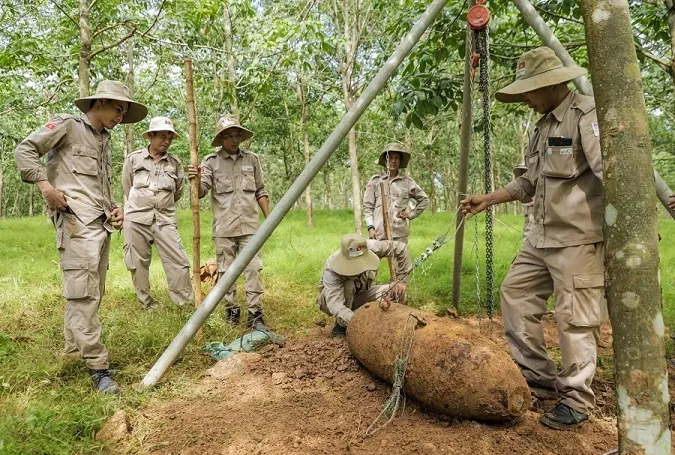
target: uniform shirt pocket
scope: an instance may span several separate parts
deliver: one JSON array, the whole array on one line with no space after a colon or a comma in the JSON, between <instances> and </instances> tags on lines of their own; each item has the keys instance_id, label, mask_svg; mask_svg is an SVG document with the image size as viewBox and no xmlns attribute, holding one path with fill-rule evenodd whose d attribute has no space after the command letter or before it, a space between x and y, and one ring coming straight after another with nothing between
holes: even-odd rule
<instances>
[{"instance_id":1,"label":"uniform shirt pocket","mask_svg":"<svg viewBox=\"0 0 675 455\"><path fill-rule=\"evenodd\" d=\"M228 176L217 176L214 181L214 188L216 193L220 194L233 192L234 189L231 178Z\"/></svg>"},{"instance_id":2,"label":"uniform shirt pocket","mask_svg":"<svg viewBox=\"0 0 675 455\"><path fill-rule=\"evenodd\" d=\"M92 176L97 176L99 172L99 159L100 155L98 151L90 147L82 146L73 146L73 162L72 169L74 173Z\"/></svg>"},{"instance_id":3,"label":"uniform shirt pocket","mask_svg":"<svg viewBox=\"0 0 675 455\"><path fill-rule=\"evenodd\" d=\"M175 191L176 185L177 176L175 173L168 171L170 172L165 172L159 176L158 181L158 189L165 191L171 191L171 192Z\"/></svg>"},{"instance_id":4,"label":"uniform shirt pocket","mask_svg":"<svg viewBox=\"0 0 675 455\"><path fill-rule=\"evenodd\" d=\"M246 192L251 192L256 191L256 187L254 173L251 171L242 171L242 178L241 182L242 190Z\"/></svg>"},{"instance_id":5,"label":"uniform shirt pocket","mask_svg":"<svg viewBox=\"0 0 675 455\"><path fill-rule=\"evenodd\" d=\"M149 187L150 181L150 170L143 166L134 169L133 175L133 188L140 189Z\"/></svg>"},{"instance_id":6,"label":"uniform shirt pocket","mask_svg":"<svg viewBox=\"0 0 675 455\"><path fill-rule=\"evenodd\" d=\"M572 146L548 146L545 153L542 174L548 177L561 178L573 178L578 176L578 172L577 156L578 152L576 147Z\"/></svg>"},{"instance_id":7,"label":"uniform shirt pocket","mask_svg":"<svg viewBox=\"0 0 675 455\"><path fill-rule=\"evenodd\" d=\"M570 324L579 327L596 327L608 320L608 315L606 302L604 294L604 274L579 274L573 276L573 282L574 286L573 295L572 313L570 319Z\"/></svg>"}]
</instances>

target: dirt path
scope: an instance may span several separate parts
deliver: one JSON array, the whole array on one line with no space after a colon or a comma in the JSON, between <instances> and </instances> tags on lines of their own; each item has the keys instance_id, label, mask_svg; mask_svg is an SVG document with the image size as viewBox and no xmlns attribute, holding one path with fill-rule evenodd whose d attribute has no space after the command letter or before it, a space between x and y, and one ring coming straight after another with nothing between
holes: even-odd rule
<instances>
[{"instance_id":1,"label":"dirt path","mask_svg":"<svg viewBox=\"0 0 675 455\"><path fill-rule=\"evenodd\" d=\"M471 421L448 420L425 413L416 403L409 401L405 409L393 422L371 437L364 437L364 431L373 422L390 393L389 386L370 375L350 354L344 340L331 338L328 328L315 330L311 335L289 340L284 348L271 347L259 354L243 354L216 364L184 398L143 409L132 419L133 432L123 452L174 454L280 454L284 455L307 454L538 454L603 454L616 447L615 410L611 384L600 374L594 385L598 399L598 407L587 426L572 432L561 432L548 429L537 423L541 410L555 404L537 402L522 420L509 426L489 425ZM495 320L492 328L493 338L505 348L500 321ZM547 321L546 333L551 346L558 345L554 323ZM604 327L600 350L611 352L611 333ZM487 321L472 319L464 322L488 332Z\"/></svg>"}]
</instances>

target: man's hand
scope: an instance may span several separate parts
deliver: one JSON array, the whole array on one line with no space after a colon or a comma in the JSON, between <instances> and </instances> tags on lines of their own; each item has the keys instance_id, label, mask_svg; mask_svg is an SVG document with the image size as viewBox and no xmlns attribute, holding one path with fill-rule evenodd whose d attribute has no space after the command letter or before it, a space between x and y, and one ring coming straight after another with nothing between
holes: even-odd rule
<instances>
[{"instance_id":1,"label":"man's hand","mask_svg":"<svg viewBox=\"0 0 675 455\"><path fill-rule=\"evenodd\" d=\"M119 230L123 227L124 215L123 209L118 207L118 208L113 209L111 213L111 224L114 228Z\"/></svg>"},{"instance_id":2,"label":"man's hand","mask_svg":"<svg viewBox=\"0 0 675 455\"><path fill-rule=\"evenodd\" d=\"M35 182L41 192L47 204L49 209L54 210L65 211L68 207L65 197L64 193L55 189L48 180Z\"/></svg>"},{"instance_id":3,"label":"man's hand","mask_svg":"<svg viewBox=\"0 0 675 455\"><path fill-rule=\"evenodd\" d=\"M465 215L469 214L469 217L473 215L477 214L485 210L489 205L486 195L472 195L460 201L462 212Z\"/></svg>"},{"instance_id":4,"label":"man's hand","mask_svg":"<svg viewBox=\"0 0 675 455\"><path fill-rule=\"evenodd\" d=\"M395 296L397 301L402 304L405 302L405 298L407 289L407 284L401 281L399 281L394 284L392 291L392 294Z\"/></svg>"},{"instance_id":5,"label":"man's hand","mask_svg":"<svg viewBox=\"0 0 675 455\"><path fill-rule=\"evenodd\" d=\"M188 179L192 179L196 177L201 173L201 169L197 166L190 164L189 166L188 164L188 169L187 173Z\"/></svg>"},{"instance_id":6,"label":"man's hand","mask_svg":"<svg viewBox=\"0 0 675 455\"><path fill-rule=\"evenodd\" d=\"M675 194L673 195L671 195L670 198L668 205L670 209L671 210L675 210Z\"/></svg>"},{"instance_id":7,"label":"man's hand","mask_svg":"<svg viewBox=\"0 0 675 455\"><path fill-rule=\"evenodd\" d=\"M408 212L404 209L400 211L399 211L397 215L399 218L404 219L410 219L410 216Z\"/></svg>"},{"instance_id":8,"label":"man's hand","mask_svg":"<svg viewBox=\"0 0 675 455\"><path fill-rule=\"evenodd\" d=\"M376 239L376 232L375 228L369 228L368 230L368 234L370 239Z\"/></svg>"}]
</instances>

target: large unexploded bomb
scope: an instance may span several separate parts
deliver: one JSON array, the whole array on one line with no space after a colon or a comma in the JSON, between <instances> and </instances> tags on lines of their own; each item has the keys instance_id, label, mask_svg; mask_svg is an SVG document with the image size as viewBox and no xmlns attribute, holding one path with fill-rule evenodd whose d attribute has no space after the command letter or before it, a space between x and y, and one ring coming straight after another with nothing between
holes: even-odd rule
<instances>
[{"instance_id":1,"label":"large unexploded bomb","mask_svg":"<svg viewBox=\"0 0 675 455\"><path fill-rule=\"evenodd\" d=\"M357 310L348 326L347 341L352 354L370 371L389 383L393 383L396 359L405 357L411 335L413 341L409 354L403 389L407 394L432 410L449 416L486 421L507 421L521 417L530 407L530 391L518 368L509 355L492 341L473 329L453 320L436 316L432 313L393 303L388 311L384 311L375 303L369 303Z\"/></svg>"}]
</instances>

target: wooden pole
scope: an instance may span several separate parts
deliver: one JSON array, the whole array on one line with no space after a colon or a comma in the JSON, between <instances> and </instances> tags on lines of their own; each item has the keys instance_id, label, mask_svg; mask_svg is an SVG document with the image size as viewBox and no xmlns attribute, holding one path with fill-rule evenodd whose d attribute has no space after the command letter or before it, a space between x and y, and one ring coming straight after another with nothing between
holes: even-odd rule
<instances>
[{"instance_id":1,"label":"wooden pole","mask_svg":"<svg viewBox=\"0 0 675 455\"><path fill-rule=\"evenodd\" d=\"M385 234L385 238L388 240L392 240L391 235L390 221L389 217L387 196L385 192L383 183L381 181L380 185L380 189L382 201L382 207L384 224ZM391 256L388 256L388 260L390 275L390 282L394 283L397 279L396 268Z\"/></svg>"},{"instance_id":2,"label":"wooden pole","mask_svg":"<svg viewBox=\"0 0 675 455\"><path fill-rule=\"evenodd\" d=\"M200 175L198 175L191 181L190 192L190 200L192 212L193 228L193 284L195 295L195 307L198 308L203 300L203 293L201 285L200 272L200 222L199 201ZM189 126L189 139L190 161L193 166L199 166L198 140L197 131L197 117L194 93L193 82L192 61L190 57L185 57L185 64L186 81L187 99L187 111ZM202 330L200 326L197 336L201 338L202 334Z\"/></svg>"},{"instance_id":3,"label":"wooden pole","mask_svg":"<svg viewBox=\"0 0 675 455\"><path fill-rule=\"evenodd\" d=\"M468 168L469 153L471 144L472 123L471 86L471 63L474 50L473 42L473 30L467 26L463 91L463 98L461 120L460 153L458 185L456 208L460 207L460 201L467 196ZM457 209L456 218L456 225L455 246L453 266L452 305L458 312L460 304L461 275L464 233L463 214ZM475 0L469 0L468 9L475 5Z\"/></svg>"}]
</instances>

